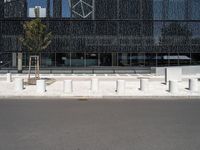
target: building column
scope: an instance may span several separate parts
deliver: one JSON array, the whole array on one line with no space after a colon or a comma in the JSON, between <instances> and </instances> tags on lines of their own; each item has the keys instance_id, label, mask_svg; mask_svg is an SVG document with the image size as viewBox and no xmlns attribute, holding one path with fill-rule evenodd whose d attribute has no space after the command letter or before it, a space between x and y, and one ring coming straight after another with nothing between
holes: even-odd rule
<instances>
[{"instance_id":1,"label":"building column","mask_svg":"<svg viewBox=\"0 0 200 150\"><path fill-rule=\"evenodd\" d=\"M17 65L17 54L16 53L12 53L12 67L16 67Z\"/></svg>"},{"instance_id":2,"label":"building column","mask_svg":"<svg viewBox=\"0 0 200 150\"><path fill-rule=\"evenodd\" d=\"M117 66L117 60L118 62L117 57L117 53L112 53L112 66Z\"/></svg>"},{"instance_id":3,"label":"building column","mask_svg":"<svg viewBox=\"0 0 200 150\"><path fill-rule=\"evenodd\" d=\"M19 52L18 55L18 73L22 73L22 52Z\"/></svg>"}]
</instances>

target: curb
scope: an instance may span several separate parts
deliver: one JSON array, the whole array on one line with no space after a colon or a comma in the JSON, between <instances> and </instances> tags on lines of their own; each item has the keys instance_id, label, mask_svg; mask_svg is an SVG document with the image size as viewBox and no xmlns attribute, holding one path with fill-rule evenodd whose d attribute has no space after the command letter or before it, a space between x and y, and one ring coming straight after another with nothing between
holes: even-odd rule
<instances>
[{"instance_id":1,"label":"curb","mask_svg":"<svg viewBox=\"0 0 200 150\"><path fill-rule=\"evenodd\" d=\"M72 96L74 97L66 96L0 96L0 100L101 100L105 99L110 100L200 100L200 96Z\"/></svg>"}]
</instances>

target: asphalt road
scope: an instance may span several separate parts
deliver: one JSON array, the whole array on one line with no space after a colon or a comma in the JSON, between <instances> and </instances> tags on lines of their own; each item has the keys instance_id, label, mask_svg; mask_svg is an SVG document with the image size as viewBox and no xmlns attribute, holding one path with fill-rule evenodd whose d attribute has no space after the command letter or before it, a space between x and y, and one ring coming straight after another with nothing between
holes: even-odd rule
<instances>
[{"instance_id":1,"label":"asphalt road","mask_svg":"<svg viewBox=\"0 0 200 150\"><path fill-rule=\"evenodd\" d=\"M69 100L63 101L65 100L9 100L1 101L0 102L0 150L200 150L200 100L160 100L91 100L87 101Z\"/></svg>"}]
</instances>

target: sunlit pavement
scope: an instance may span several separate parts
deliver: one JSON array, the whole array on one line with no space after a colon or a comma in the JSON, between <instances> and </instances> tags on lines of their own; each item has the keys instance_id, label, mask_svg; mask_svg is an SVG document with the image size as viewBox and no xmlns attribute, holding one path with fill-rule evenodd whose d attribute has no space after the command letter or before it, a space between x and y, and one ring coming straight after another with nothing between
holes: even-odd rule
<instances>
[{"instance_id":1,"label":"sunlit pavement","mask_svg":"<svg viewBox=\"0 0 200 150\"><path fill-rule=\"evenodd\" d=\"M38 96L47 98L52 97L68 98L79 97L93 97L91 98L118 97L120 96L125 97L134 97L138 98L146 96L149 97L178 97L182 96L191 98L196 97L200 97L200 82L198 82L198 91L192 92L188 89L189 87L189 79L194 78L200 78L200 75L195 75L183 76L183 80L177 83L178 92L174 93L169 93L169 85L164 84L165 81L164 76L155 76L150 74L144 75L133 75L127 74L119 75L121 74L111 75L107 74L103 75L93 75L87 74L73 75L43 75L42 78L54 79L56 81L46 87L46 92L41 94L36 92L36 86L25 85L24 90L20 91L15 91L15 78L22 78L27 81L27 76L23 75L13 75L13 82L6 82L6 75L0 76L0 98L19 97L17 98L30 97L38 97ZM72 80L73 84L72 88L72 93L63 93L63 84L64 80ZM149 78L149 90L144 92L140 90L140 78ZM124 80L125 85L124 88L124 93L117 93L117 80ZM93 92L91 87L93 78L98 79L98 91L95 93Z\"/></svg>"}]
</instances>

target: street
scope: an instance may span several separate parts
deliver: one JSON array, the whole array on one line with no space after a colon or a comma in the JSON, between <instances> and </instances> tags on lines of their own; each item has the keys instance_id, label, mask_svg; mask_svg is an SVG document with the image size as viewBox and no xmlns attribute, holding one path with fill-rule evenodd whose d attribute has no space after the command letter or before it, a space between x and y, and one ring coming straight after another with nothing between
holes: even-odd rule
<instances>
[{"instance_id":1,"label":"street","mask_svg":"<svg viewBox=\"0 0 200 150\"><path fill-rule=\"evenodd\" d=\"M0 150L199 150L200 146L200 100L89 100L85 101L75 100L0 100Z\"/></svg>"}]
</instances>

